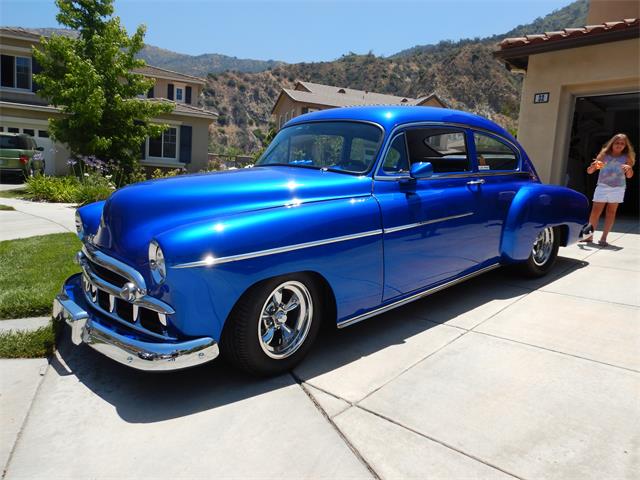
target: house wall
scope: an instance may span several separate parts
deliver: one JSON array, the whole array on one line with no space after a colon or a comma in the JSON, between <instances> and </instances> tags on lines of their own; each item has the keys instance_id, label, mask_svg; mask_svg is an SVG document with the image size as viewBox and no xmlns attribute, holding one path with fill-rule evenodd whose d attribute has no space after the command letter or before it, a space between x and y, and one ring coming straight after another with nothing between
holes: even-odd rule
<instances>
[{"instance_id":1,"label":"house wall","mask_svg":"<svg viewBox=\"0 0 640 480\"><path fill-rule=\"evenodd\" d=\"M542 181L562 185L565 176L575 97L579 95L587 95L635 92L640 91L640 38L544 53L530 56L528 68L524 81L520 108L518 138L534 163ZM549 92L549 102L533 104L535 93Z\"/></svg>"},{"instance_id":2,"label":"house wall","mask_svg":"<svg viewBox=\"0 0 640 480\"><path fill-rule=\"evenodd\" d=\"M201 90L202 92L202 86L198 84L160 78L156 78L156 82L154 86L154 98L167 98L168 92L168 86L170 83L176 85L190 86L192 89L191 105L198 106Z\"/></svg>"},{"instance_id":3,"label":"house wall","mask_svg":"<svg viewBox=\"0 0 640 480\"><path fill-rule=\"evenodd\" d=\"M0 54L32 58L32 49L33 43L31 40L21 39L3 35L0 41ZM0 100L19 103L47 105L47 101L38 96L33 92L28 90L0 87Z\"/></svg>"},{"instance_id":4,"label":"house wall","mask_svg":"<svg viewBox=\"0 0 640 480\"><path fill-rule=\"evenodd\" d=\"M172 113L155 118L154 122L166 124L179 130L180 126L187 125L192 127L191 161L186 163L178 157L177 161L141 160L142 165L152 167L175 168L185 168L190 172L197 172L206 168L208 161L208 151L209 133L208 129L211 122L211 118L200 118ZM178 153L180 139L178 137Z\"/></svg>"},{"instance_id":5,"label":"house wall","mask_svg":"<svg viewBox=\"0 0 640 480\"><path fill-rule=\"evenodd\" d=\"M302 114L303 109L307 108L315 110L322 110L332 108L336 108L325 105L302 102L297 102L285 95L283 95L278 103L275 107L272 116L277 129L281 128L287 121ZM289 114L289 116L285 119L285 114ZM282 115L282 123L280 120Z\"/></svg>"}]
</instances>

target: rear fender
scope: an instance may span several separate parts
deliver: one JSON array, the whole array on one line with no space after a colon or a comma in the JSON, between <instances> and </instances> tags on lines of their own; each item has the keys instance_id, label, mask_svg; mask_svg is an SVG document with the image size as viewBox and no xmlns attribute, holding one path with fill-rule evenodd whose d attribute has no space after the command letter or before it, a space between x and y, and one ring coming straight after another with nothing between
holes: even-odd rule
<instances>
[{"instance_id":1,"label":"rear fender","mask_svg":"<svg viewBox=\"0 0 640 480\"><path fill-rule=\"evenodd\" d=\"M578 241L582 229L587 222L589 210L589 203L586 197L580 193L564 187L540 184L535 184L520 189L512 201L504 227L501 240L501 256L503 261L508 262L524 261L528 259L536 237L541 230L549 226L564 226L566 236L563 243L569 245Z\"/></svg>"}]
</instances>

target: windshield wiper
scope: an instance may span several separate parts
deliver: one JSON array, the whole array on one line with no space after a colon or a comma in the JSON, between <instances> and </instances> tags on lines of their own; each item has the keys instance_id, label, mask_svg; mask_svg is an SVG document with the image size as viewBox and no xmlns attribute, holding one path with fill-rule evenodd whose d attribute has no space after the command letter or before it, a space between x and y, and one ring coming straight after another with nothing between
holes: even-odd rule
<instances>
[{"instance_id":1,"label":"windshield wiper","mask_svg":"<svg viewBox=\"0 0 640 480\"><path fill-rule=\"evenodd\" d=\"M254 167L260 167L281 166L290 167L305 168L319 170L323 168L318 166L313 165L297 163L265 163L261 164L255 164Z\"/></svg>"}]
</instances>

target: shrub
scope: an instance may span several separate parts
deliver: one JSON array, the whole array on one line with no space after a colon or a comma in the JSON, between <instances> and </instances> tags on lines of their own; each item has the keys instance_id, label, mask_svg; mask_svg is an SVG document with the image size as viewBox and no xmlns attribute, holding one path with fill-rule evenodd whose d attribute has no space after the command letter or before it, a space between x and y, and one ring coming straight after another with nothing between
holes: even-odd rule
<instances>
[{"instance_id":1,"label":"shrub","mask_svg":"<svg viewBox=\"0 0 640 480\"><path fill-rule=\"evenodd\" d=\"M58 203L63 202L70 203L74 202L78 191L80 182L77 177L73 176L59 177L53 177L37 175L28 179L26 185L26 196L32 200Z\"/></svg>"},{"instance_id":2,"label":"shrub","mask_svg":"<svg viewBox=\"0 0 640 480\"><path fill-rule=\"evenodd\" d=\"M186 173L186 169L182 168L171 169L167 169L163 170L157 167L152 173L151 178L154 179L158 179L172 177L184 174Z\"/></svg>"},{"instance_id":3,"label":"shrub","mask_svg":"<svg viewBox=\"0 0 640 480\"><path fill-rule=\"evenodd\" d=\"M77 203L82 205L105 199L112 193L115 188L110 180L110 176L104 176L95 172L86 173L80 178L74 176L54 177L37 175L28 179L26 186L26 197L36 201L43 201L55 203Z\"/></svg>"}]
</instances>

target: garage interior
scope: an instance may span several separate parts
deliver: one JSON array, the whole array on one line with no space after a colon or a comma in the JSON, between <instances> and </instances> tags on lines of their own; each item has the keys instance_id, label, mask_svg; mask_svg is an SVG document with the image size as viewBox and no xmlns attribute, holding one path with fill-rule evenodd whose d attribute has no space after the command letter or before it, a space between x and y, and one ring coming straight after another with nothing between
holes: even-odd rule
<instances>
[{"instance_id":1,"label":"garage interior","mask_svg":"<svg viewBox=\"0 0 640 480\"><path fill-rule=\"evenodd\" d=\"M567 167L567 186L583 193L591 200L597 183L597 174L587 175L586 169L606 142L616 133L625 133L631 141L636 153L636 163L634 167L634 176L628 180L624 202L619 208L619 215L638 216L639 210L639 166L638 157L640 146L639 141L640 123L640 92L631 93L576 97Z\"/></svg>"}]
</instances>

